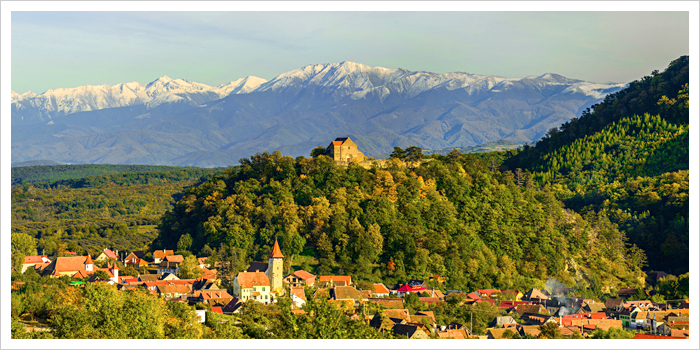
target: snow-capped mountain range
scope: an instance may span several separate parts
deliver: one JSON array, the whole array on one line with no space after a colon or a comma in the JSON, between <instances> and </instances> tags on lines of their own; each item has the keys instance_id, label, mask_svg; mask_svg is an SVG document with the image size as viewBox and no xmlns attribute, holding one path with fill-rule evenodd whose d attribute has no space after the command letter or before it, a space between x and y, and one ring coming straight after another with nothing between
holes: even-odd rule
<instances>
[{"instance_id":1,"label":"snow-capped mountain range","mask_svg":"<svg viewBox=\"0 0 700 350\"><path fill-rule=\"evenodd\" d=\"M567 86L561 93L579 92L596 99L602 99L611 89L622 88L625 84L601 84L572 79L550 73L522 78L508 78L456 72L443 74L376 67L346 61L339 63L308 65L302 68L281 74L270 81L254 76L249 76L214 87L184 79L172 79L166 75L144 85L137 82L123 83L112 86L106 85L86 85L74 88L51 89L39 95L29 91L20 95L12 90L12 103L21 119L12 122L25 122L25 112L34 111L39 120L31 118L26 122L45 121L72 113L118 107L141 105L151 108L167 103L183 102L194 106L223 98L231 94L243 94L266 91L283 91L291 89L314 87L330 89L333 98L338 99L348 96L354 99L361 99L373 95L383 99L390 94L399 94L406 98L412 98L426 91L443 87L449 90L463 89L469 94L486 91L501 92L518 83L526 81L541 87L563 85Z\"/></svg>"},{"instance_id":2,"label":"snow-capped mountain range","mask_svg":"<svg viewBox=\"0 0 700 350\"><path fill-rule=\"evenodd\" d=\"M374 67L352 62L313 64L281 74L269 81L251 76L214 87L182 79L159 78L145 85L136 82L50 90L41 94L12 92L12 162L46 159L65 163L160 164L214 166L230 165L256 152L279 150L290 156L307 155L315 146L324 145L339 136L351 136L368 156L390 152L394 146L406 147L414 145L427 149L470 146L501 139L519 143L532 142L542 137L548 130L576 117L588 107L624 87L625 83L593 83L549 73L521 78L480 75L460 72L436 73Z\"/></svg>"}]
</instances>

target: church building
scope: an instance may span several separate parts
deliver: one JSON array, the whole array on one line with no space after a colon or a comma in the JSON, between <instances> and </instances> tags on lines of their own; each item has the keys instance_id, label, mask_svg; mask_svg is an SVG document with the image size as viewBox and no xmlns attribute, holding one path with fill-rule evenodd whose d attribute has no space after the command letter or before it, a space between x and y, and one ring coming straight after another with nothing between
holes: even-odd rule
<instances>
[{"instance_id":1,"label":"church building","mask_svg":"<svg viewBox=\"0 0 700 350\"><path fill-rule=\"evenodd\" d=\"M364 154L358 150L357 144L356 144L348 137L340 137L330 143L326 150L324 154L332 159L337 162L350 162L354 160L363 161L367 159Z\"/></svg>"},{"instance_id":2,"label":"church building","mask_svg":"<svg viewBox=\"0 0 700 350\"><path fill-rule=\"evenodd\" d=\"M273 299L273 295L282 295L286 292L283 287L283 255L276 239L267 263L257 262L252 262L248 269L244 272L238 273L233 282L233 289L234 295L244 302L249 299L266 304L271 303Z\"/></svg>"}]
</instances>

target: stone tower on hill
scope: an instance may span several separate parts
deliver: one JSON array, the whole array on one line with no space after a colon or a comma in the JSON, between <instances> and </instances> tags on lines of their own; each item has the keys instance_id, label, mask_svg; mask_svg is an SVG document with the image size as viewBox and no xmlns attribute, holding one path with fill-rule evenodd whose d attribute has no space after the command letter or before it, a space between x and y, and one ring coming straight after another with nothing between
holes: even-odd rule
<instances>
[{"instance_id":1,"label":"stone tower on hill","mask_svg":"<svg viewBox=\"0 0 700 350\"><path fill-rule=\"evenodd\" d=\"M330 143L330 144L326 149L324 155L328 156L337 162L350 162L354 160L361 161L367 160L364 154L358 150L357 145L348 137L340 137Z\"/></svg>"},{"instance_id":2,"label":"stone tower on hill","mask_svg":"<svg viewBox=\"0 0 700 350\"><path fill-rule=\"evenodd\" d=\"M284 294L283 281L283 256L280 249L277 239L274 244L272 252L269 258L268 267L266 273L269 279L270 285L270 290L280 295Z\"/></svg>"}]
</instances>

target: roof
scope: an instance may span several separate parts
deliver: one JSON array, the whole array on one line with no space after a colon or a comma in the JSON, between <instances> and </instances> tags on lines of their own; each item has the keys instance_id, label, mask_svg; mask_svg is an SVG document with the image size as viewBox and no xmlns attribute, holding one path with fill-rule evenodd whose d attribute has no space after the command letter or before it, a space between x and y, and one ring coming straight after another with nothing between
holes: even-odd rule
<instances>
[{"instance_id":1,"label":"roof","mask_svg":"<svg viewBox=\"0 0 700 350\"><path fill-rule=\"evenodd\" d=\"M520 305L516 305L515 308L516 313L520 316L521 316L526 313L538 314L543 312L547 312L546 308L545 308L541 305L537 304L535 305L527 304L524 304Z\"/></svg>"},{"instance_id":2,"label":"roof","mask_svg":"<svg viewBox=\"0 0 700 350\"><path fill-rule=\"evenodd\" d=\"M303 279L308 282L309 279L314 279L315 281L316 276L306 271L302 270L298 270L293 273L293 275L302 279Z\"/></svg>"},{"instance_id":3,"label":"roof","mask_svg":"<svg viewBox=\"0 0 700 350\"><path fill-rule=\"evenodd\" d=\"M546 295L541 290L534 288L524 294L523 299L534 299L532 298L541 299L551 299Z\"/></svg>"},{"instance_id":4,"label":"roof","mask_svg":"<svg viewBox=\"0 0 700 350\"><path fill-rule=\"evenodd\" d=\"M270 286L269 277L263 272L240 272L236 277L236 278L241 289L247 289L252 288L255 286Z\"/></svg>"},{"instance_id":5,"label":"roof","mask_svg":"<svg viewBox=\"0 0 700 350\"><path fill-rule=\"evenodd\" d=\"M109 249L105 248L103 251L108 258L114 259L118 259L118 258L117 254Z\"/></svg>"},{"instance_id":6,"label":"roof","mask_svg":"<svg viewBox=\"0 0 700 350\"><path fill-rule=\"evenodd\" d=\"M184 261L184 257L181 255L168 255L163 259L169 262L174 262L178 263Z\"/></svg>"},{"instance_id":7,"label":"roof","mask_svg":"<svg viewBox=\"0 0 700 350\"><path fill-rule=\"evenodd\" d=\"M372 292L378 294L389 294L390 292L388 288L382 283L374 283L372 286Z\"/></svg>"},{"instance_id":8,"label":"roof","mask_svg":"<svg viewBox=\"0 0 700 350\"><path fill-rule=\"evenodd\" d=\"M425 303L438 304L440 301L438 297L419 297L419 301L423 303Z\"/></svg>"},{"instance_id":9,"label":"roof","mask_svg":"<svg viewBox=\"0 0 700 350\"><path fill-rule=\"evenodd\" d=\"M232 299L233 297L225 291L223 290L219 290L221 291L202 291L200 294L201 298L205 300L214 299Z\"/></svg>"},{"instance_id":10,"label":"roof","mask_svg":"<svg viewBox=\"0 0 700 350\"><path fill-rule=\"evenodd\" d=\"M268 263L260 262L254 262L253 261L245 272L263 272L267 271L268 267Z\"/></svg>"},{"instance_id":11,"label":"roof","mask_svg":"<svg viewBox=\"0 0 700 350\"><path fill-rule=\"evenodd\" d=\"M396 291L403 292L412 292L423 291L427 290L424 286L420 285L411 286L407 284L405 284L400 288Z\"/></svg>"},{"instance_id":12,"label":"roof","mask_svg":"<svg viewBox=\"0 0 700 350\"><path fill-rule=\"evenodd\" d=\"M685 339L685 337L661 336L663 335L642 334L637 334L631 339Z\"/></svg>"},{"instance_id":13,"label":"roof","mask_svg":"<svg viewBox=\"0 0 700 350\"><path fill-rule=\"evenodd\" d=\"M386 309L381 311L382 314L388 317L393 318L408 320L410 320L410 315L408 309Z\"/></svg>"},{"instance_id":14,"label":"roof","mask_svg":"<svg viewBox=\"0 0 700 350\"><path fill-rule=\"evenodd\" d=\"M139 258L143 258L145 256L145 252L143 251L133 251L128 255L132 255L132 254Z\"/></svg>"},{"instance_id":15,"label":"roof","mask_svg":"<svg viewBox=\"0 0 700 350\"><path fill-rule=\"evenodd\" d=\"M216 313L223 314L222 307L220 306L212 306L211 309L211 311Z\"/></svg>"},{"instance_id":16,"label":"roof","mask_svg":"<svg viewBox=\"0 0 700 350\"><path fill-rule=\"evenodd\" d=\"M124 260L126 261L125 264L138 265L148 265L149 263L145 260L141 258L133 257L129 258L131 259Z\"/></svg>"},{"instance_id":17,"label":"roof","mask_svg":"<svg viewBox=\"0 0 700 350\"><path fill-rule=\"evenodd\" d=\"M86 260L85 258L84 265L93 264L94 264L94 263L89 254L88 255Z\"/></svg>"},{"instance_id":18,"label":"roof","mask_svg":"<svg viewBox=\"0 0 700 350\"><path fill-rule=\"evenodd\" d=\"M241 305L240 300L237 298L235 297L232 299L224 306L223 311L227 313L231 313L237 310Z\"/></svg>"},{"instance_id":19,"label":"roof","mask_svg":"<svg viewBox=\"0 0 700 350\"><path fill-rule=\"evenodd\" d=\"M362 299L361 295L359 291L353 287L349 286L338 286L333 288L333 292L336 300L340 300L349 299L358 300Z\"/></svg>"},{"instance_id":20,"label":"roof","mask_svg":"<svg viewBox=\"0 0 700 350\"><path fill-rule=\"evenodd\" d=\"M56 258L55 262L54 273L57 274L61 272L76 271L85 271L85 264L92 263L92 261L89 256L77 256L75 257L60 257Z\"/></svg>"},{"instance_id":21,"label":"roof","mask_svg":"<svg viewBox=\"0 0 700 350\"><path fill-rule=\"evenodd\" d=\"M181 285L170 284L166 285L159 285L157 286L157 290L161 293L175 293L184 294L189 293L193 290L191 290L191 285Z\"/></svg>"},{"instance_id":22,"label":"roof","mask_svg":"<svg viewBox=\"0 0 700 350\"><path fill-rule=\"evenodd\" d=\"M44 258L45 258L50 261L47 257L46 255L39 255L35 256L25 256L24 264L35 264L44 263Z\"/></svg>"},{"instance_id":23,"label":"roof","mask_svg":"<svg viewBox=\"0 0 700 350\"><path fill-rule=\"evenodd\" d=\"M290 289L290 294L293 295L294 295L303 300L306 300L305 291L304 293L304 288L300 287L294 287Z\"/></svg>"},{"instance_id":24,"label":"roof","mask_svg":"<svg viewBox=\"0 0 700 350\"><path fill-rule=\"evenodd\" d=\"M493 338L496 339L504 339L503 337L503 333L505 333L510 328L492 328L494 329L489 329L487 332L487 336L489 332ZM510 331L515 334L514 330L510 329Z\"/></svg>"},{"instance_id":25,"label":"roof","mask_svg":"<svg viewBox=\"0 0 700 350\"><path fill-rule=\"evenodd\" d=\"M275 242L273 246L273 249L270 255L271 258L283 258L283 256L282 254L277 240L275 240Z\"/></svg>"},{"instance_id":26,"label":"roof","mask_svg":"<svg viewBox=\"0 0 700 350\"><path fill-rule=\"evenodd\" d=\"M162 274L142 274L138 276L138 279L143 282L151 282L160 280L160 279L162 276Z\"/></svg>"},{"instance_id":27,"label":"roof","mask_svg":"<svg viewBox=\"0 0 700 350\"><path fill-rule=\"evenodd\" d=\"M437 332L437 334L439 338L455 339L466 339L467 337L466 331L463 329L449 329L443 332Z\"/></svg>"},{"instance_id":28,"label":"roof","mask_svg":"<svg viewBox=\"0 0 700 350\"><path fill-rule=\"evenodd\" d=\"M436 322L435 316L433 311L417 311L415 314L415 316L424 316L428 317L434 322Z\"/></svg>"},{"instance_id":29,"label":"roof","mask_svg":"<svg viewBox=\"0 0 700 350\"><path fill-rule=\"evenodd\" d=\"M496 293L496 292L500 293L502 292L498 289L486 289L482 290L477 290L478 293L483 294L487 296L489 296L494 293Z\"/></svg>"},{"instance_id":30,"label":"roof","mask_svg":"<svg viewBox=\"0 0 700 350\"><path fill-rule=\"evenodd\" d=\"M472 293L468 293L467 296L469 298L475 300L481 299L481 298L477 293L471 292Z\"/></svg>"},{"instance_id":31,"label":"roof","mask_svg":"<svg viewBox=\"0 0 700 350\"><path fill-rule=\"evenodd\" d=\"M622 299L607 298L605 302L605 307L609 309L613 309L624 304L624 300Z\"/></svg>"},{"instance_id":32,"label":"roof","mask_svg":"<svg viewBox=\"0 0 700 350\"><path fill-rule=\"evenodd\" d=\"M404 303L403 299L399 298L368 298L367 301L378 304L390 309L403 309L404 307Z\"/></svg>"},{"instance_id":33,"label":"roof","mask_svg":"<svg viewBox=\"0 0 700 350\"><path fill-rule=\"evenodd\" d=\"M346 286L352 285L351 280L351 276L319 276L319 281L322 282L328 282L332 280L334 283L342 281L344 281Z\"/></svg>"},{"instance_id":34,"label":"roof","mask_svg":"<svg viewBox=\"0 0 700 350\"><path fill-rule=\"evenodd\" d=\"M334 146L338 146L342 145L343 142L341 141L332 141L332 143Z\"/></svg>"},{"instance_id":35,"label":"roof","mask_svg":"<svg viewBox=\"0 0 700 350\"><path fill-rule=\"evenodd\" d=\"M156 250L153 254L154 259L158 258L162 259L166 256L175 254L173 250Z\"/></svg>"},{"instance_id":36,"label":"roof","mask_svg":"<svg viewBox=\"0 0 700 350\"><path fill-rule=\"evenodd\" d=\"M173 262L165 260L163 260L159 263L158 267L161 268L176 268L179 266L179 262Z\"/></svg>"}]
</instances>

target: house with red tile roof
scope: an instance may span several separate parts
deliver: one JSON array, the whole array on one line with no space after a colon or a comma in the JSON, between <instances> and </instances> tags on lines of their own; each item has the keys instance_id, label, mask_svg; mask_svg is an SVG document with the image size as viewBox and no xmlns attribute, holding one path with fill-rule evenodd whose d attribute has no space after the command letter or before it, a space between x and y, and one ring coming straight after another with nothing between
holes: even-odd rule
<instances>
[{"instance_id":1,"label":"house with red tile roof","mask_svg":"<svg viewBox=\"0 0 700 350\"><path fill-rule=\"evenodd\" d=\"M134 255L130 255L126 260L125 258L125 265L130 265L137 269L140 267L144 266L148 266L149 264L145 259L139 258Z\"/></svg>"},{"instance_id":2,"label":"house with red tile roof","mask_svg":"<svg viewBox=\"0 0 700 350\"><path fill-rule=\"evenodd\" d=\"M61 276L67 275L71 277L75 276L81 278L87 277L93 274L96 270L94 263L90 256L64 257L59 257L42 270L44 275L48 275L57 278Z\"/></svg>"},{"instance_id":3,"label":"house with red tile roof","mask_svg":"<svg viewBox=\"0 0 700 350\"><path fill-rule=\"evenodd\" d=\"M390 290L382 283L373 283L372 288L372 296L375 297L389 297L390 293Z\"/></svg>"},{"instance_id":4,"label":"house with red tile roof","mask_svg":"<svg viewBox=\"0 0 700 350\"><path fill-rule=\"evenodd\" d=\"M163 258L163 261L171 262L180 263L184 261L184 257L181 255L168 255Z\"/></svg>"},{"instance_id":5,"label":"house with red tile roof","mask_svg":"<svg viewBox=\"0 0 700 350\"><path fill-rule=\"evenodd\" d=\"M240 272L234 279L233 285L234 295L244 302L250 299L264 304L268 304L272 302L270 282L267 274L263 272Z\"/></svg>"},{"instance_id":6,"label":"house with red tile roof","mask_svg":"<svg viewBox=\"0 0 700 350\"><path fill-rule=\"evenodd\" d=\"M298 270L291 274L284 277L283 280L286 285L290 287L294 287L313 286L316 280L316 276L310 273L303 270Z\"/></svg>"},{"instance_id":7,"label":"house with red tile roof","mask_svg":"<svg viewBox=\"0 0 700 350\"><path fill-rule=\"evenodd\" d=\"M45 255L37 255L35 256L25 256L25 258L22 267L21 273L25 273L26 269L30 267L34 268L36 265L41 264L47 264L51 263L51 260Z\"/></svg>"},{"instance_id":8,"label":"house with red tile roof","mask_svg":"<svg viewBox=\"0 0 700 350\"><path fill-rule=\"evenodd\" d=\"M141 251L133 251L130 253L124 258L123 262L125 263L129 260L133 258L140 259L144 258L145 254L145 252Z\"/></svg>"},{"instance_id":9,"label":"house with red tile roof","mask_svg":"<svg viewBox=\"0 0 700 350\"><path fill-rule=\"evenodd\" d=\"M184 285L166 284L168 285L160 285L156 286L156 288L160 297L168 299L185 297L192 292L191 287L192 286Z\"/></svg>"},{"instance_id":10,"label":"house with red tile roof","mask_svg":"<svg viewBox=\"0 0 700 350\"><path fill-rule=\"evenodd\" d=\"M291 287L290 290L290 296L292 300L292 304L297 308L301 308L305 305L306 301L306 295L305 297L304 287Z\"/></svg>"},{"instance_id":11,"label":"house with red tile roof","mask_svg":"<svg viewBox=\"0 0 700 350\"><path fill-rule=\"evenodd\" d=\"M405 284L398 289L397 290L397 294L400 298L407 294L412 293L420 293L428 290L422 285L417 284L413 285Z\"/></svg>"},{"instance_id":12,"label":"house with red tile roof","mask_svg":"<svg viewBox=\"0 0 700 350\"><path fill-rule=\"evenodd\" d=\"M233 298L233 297L224 290L218 291L203 291L199 292L199 301L200 301L211 306L220 305L224 306L228 304Z\"/></svg>"},{"instance_id":13,"label":"house with red tile roof","mask_svg":"<svg viewBox=\"0 0 700 350\"><path fill-rule=\"evenodd\" d=\"M500 295L501 293L502 292L498 289L484 289L482 290L478 290L476 291L482 299L483 298L491 298L492 293L493 294L497 294Z\"/></svg>"},{"instance_id":14,"label":"house with red tile roof","mask_svg":"<svg viewBox=\"0 0 700 350\"><path fill-rule=\"evenodd\" d=\"M330 143L326 150L324 154L332 159L337 162L350 162L354 160L360 161L364 161L366 158L364 154L358 150L357 145L348 137L340 137Z\"/></svg>"},{"instance_id":15,"label":"house with red tile roof","mask_svg":"<svg viewBox=\"0 0 700 350\"><path fill-rule=\"evenodd\" d=\"M170 255L174 255L174 251L172 250L168 250L162 249L164 250L158 250L153 252L154 263L159 264L166 256Z\"/></svg>"},{"instance_id":16,"label":"house with red tile roof","mask_svg":"<svg viewBox=\"0 0 700 350\"><path fill-rule=\"evenodd\" d=\"M318 281L320 288L325 288L329 285L338 286L351 286L352 284L351 276L319 276Z\"/></svg>"},{"instance_id":17,"label":"house with red tile roof","mask_svg":"<svg viewBox=\"0 0 700 350\"><path fill-rule=\"evenodd\" d=\"M109 249L105 248L95 259L95 261L112 260L116 261L117 259L118 261L118 257L117 253Z\"/></svg>"}]
</instances>

